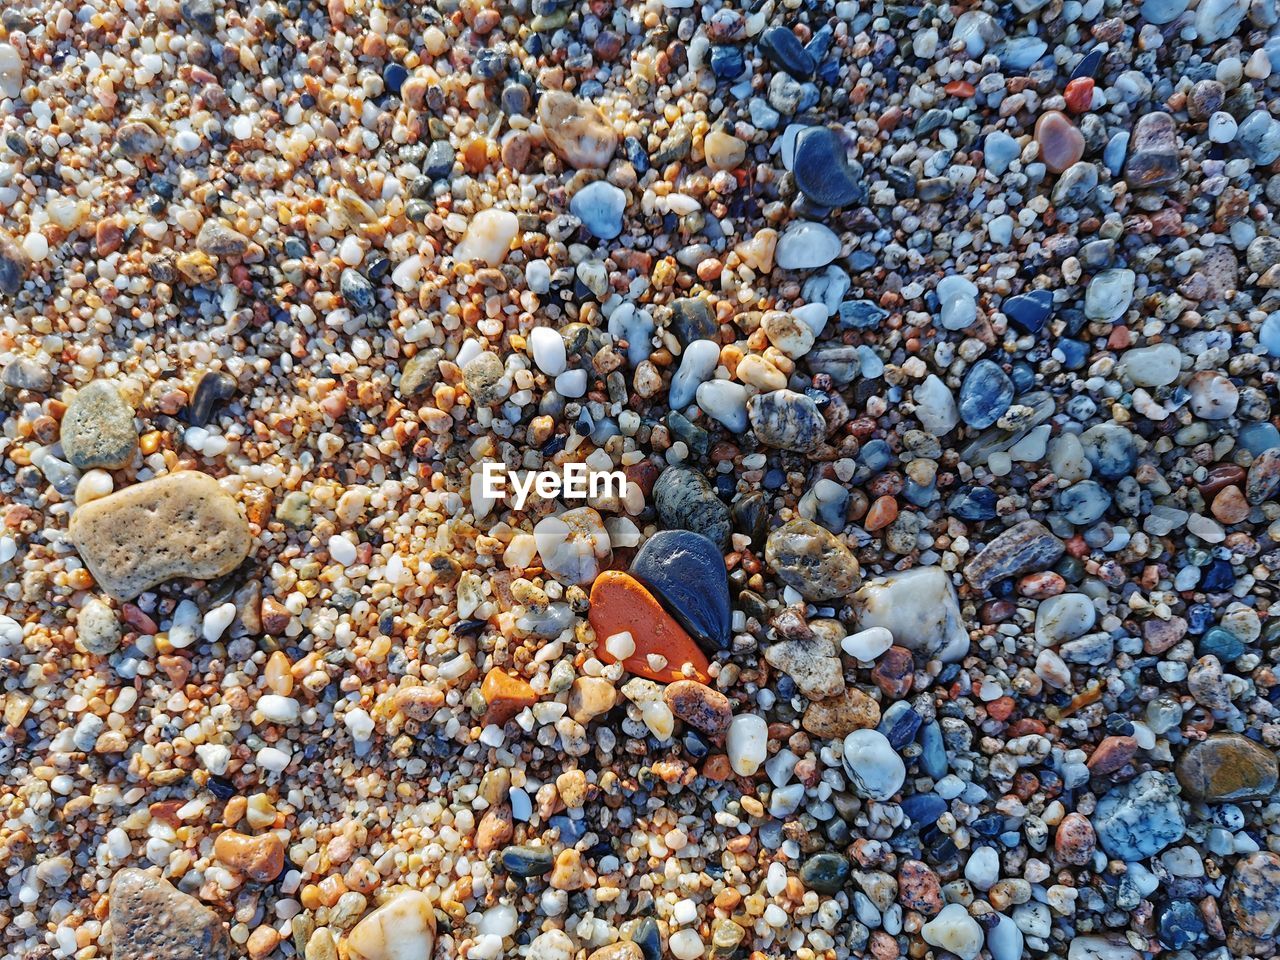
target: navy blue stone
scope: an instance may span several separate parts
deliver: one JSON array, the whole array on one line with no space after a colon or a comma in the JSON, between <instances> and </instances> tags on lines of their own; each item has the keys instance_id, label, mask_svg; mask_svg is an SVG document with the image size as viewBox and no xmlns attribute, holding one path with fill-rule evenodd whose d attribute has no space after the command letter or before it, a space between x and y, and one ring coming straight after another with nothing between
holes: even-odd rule
<instances>
[{"instance_id":1,"label":"navy blue stone","mask_svg":"<svg viewBox=\"0 0 1280 960\"><path fill-rule=\"evenodd\" d=\"M553 854L551 848L527 846L511 846L504 849L501 855L502 865L507 871L517 876L526 878L545 875L551 871L553 863Z\"/></svg>"},{"instance_id":2,"label":"navy blue stone","mask_svg":"<svg viewBox=\"0 0 1280 960\"><path fill-rule=\"evenodd\" d=\"M447 141L435 141L431 145L423 162L422 168L425 175L435 180L443 179L452 173L456 153Z\"/></svg>"},{"instance_id":3,"label":"navy blue stone","mask_svg":"<svg viewBox=\"0 0 1280 960\"><path fill-rule=\"evenodd\" d=\"M948 808L948 803L936 794L929 793L912 795L902 800L901 807L903 812L912 822L913 827L918 829L933 825Z\"/></svg>"},{"instance_id":4,"label":"navy blue stone","mask_svg":"<svg viewBox=\"0 0 1280 960\"><path fill-rule=\"evenodd\" d=\"M1022 393L1031 389L1035 384L1035 371L1032 365L1019 361L1011 364L1010 375L1017 393Z\"/></svg>"},{"instance_id":5,"label":"navy blue stone","mask_svg":"<svg viewBox=\"0 0 1280 960\"><path fill-rule=\"evenodd\" d=\"M958 409L961 418L967 425L976 429L983 429L995 423L1009 408L1015 395L1012 381L999 365L988 359L981 359L970 369L961 386Z\"/></svg>"},{"instance_id":6,"label":"navy blue stone","mask_svg":"<svg viewBox=\"0 0 1280 960\"><path fill-rule=\"evenodd\" d=\"M1056 344L1056 350L1060 351L1063 357L1062 364L1067 369L1074 370L1083 367L1086 362L1089 348L1086 343L1066 338L1060 338Z\"/></svg>"},{"instance_id":7,"label":"navy blue stone","mask_svg":"<svg viewBox=\"0 0 1280 960\"><path fill-rule=\"evenodd\" d=\"M815 32L811 38L804 46L805 51L810 54L815 63L820 62L826 55L834 38L834 31L829 23Z\"/></svg>"},{"instance_id":8,"label":"navy blue stone","mask_svg":"<svg viewBox=\"0 0 1280 960\"><path fill-rule=\"evenodd\" d=\"M710 748L706 741L695 731L688 729L682 740L682 744L687 754L694 759L700 759L708 755Z\"/></svg>"},{"instance_id":9,"label":"navy blue stone","mask_svg":"<svg viewBox=\"0 0 1280 960\"><path fill-rule=\"evenodd\" d=\"M1052 315L1053 295L1049 290L1036 290L1005 299L1002 309L1011 324L1026 333L1035 334L1042 329Z\"/></svg>"},{"instance_id":10,"label":"navy blue stone","mask_svg":"<svg viewBox=\"0 0 1280 960\"><path fill-rule=\"evenodd\" d=\"M587 825L585 820L576 820L564 815L551 816L549 821L550 825L558 830L560 841L569 846L575 845L587 833Z\"/></svg>"},{"instance_id":11,"label":"navy blue stone","mask_svg":"<svg viewBox=\"0 0 1280 960\"><path fill-rule=\"evenodd\" d=\"M763 486L769 490L775 490L781 488L785 480L785 473L779 468L774 467L768 470L763 480Z\"/></svg>"},{"instance_id":12,"label":"navy blue stone","mask_svg":"<svg viewBox=\"0 0 1280 960\"><path fill-rule=\"evenodd\" d=\"M1206 567L1201 579L1200 588L1207 592L1219 592L1231 589L1234 585L1236 578L1231 565L1226 559L1215 559Z\"/></svg>"},{"instance_id":13,"label":"navy blue stone","mask_svg":"<svg viewBox=\"0 0 1280 960\"><path fill-rule=\"evenodd\" d=\"M758 46L771 63L798 79L807 80L812 78L816 65L814 60L791 30L781 25L775 25L765 30L758 41Z\"/></svg>"},{"instance_id":14,"label":"navy blue stone","mask_svg":"<svg viewBox=\"0 0 1280 960\"><path fill-rule=\"evenodd\" d=\"M727 574L721 550L708 537L686 530L663 530L644 543L631 565L630 573L650 590L699 644L711 654L730 645L730 601Z\"/></svg>"},{"instance_id":15,"label":"navy blue stone","mask_svg":"<svg viewBox=\"0 0 1280 960\"><path fill-rule=\"evenodd\" d=\"M997 814L987 814L977 818L970 823L970 829L981 836L990 838L998 835L1004 830L1004 816Z\"/></svg>"},{"instance_id":16,"label":"navy blue stone","mask_svg":"<svg viewBox=\"0 0 1280 960\"><path fill-rule=\"evenodd\" d=\"M797 185L806 198L824 207L842 207L858 201L864 194L861 169L848 161L844 142L836 131L828 127L812 127L802 131L797 137L792 170Z\"/></svg>"},{"instance_id":17,"label":"navy blue stone","mask_svg":"<svg viewBox=\"0 0 1280 960\"><path fill-rule=\"evenodd\" d=\"M643 146L636 137L626 137L623 146L625 155L635 170L637 174L642 175L650 169L651 165L647 154Z\"/></svg>"},{"instance_id":18,"label":"navy blue stone","mask_svg":"<svg viewBox=\"0 0 1280 960\"><path fill-rule=\"evenodd\" d=\"M1188 632L1193 635L1204 633L1214 621L1214 610L1210 605L1202 603L1189 605L1185 615L1188 625Z\"/></svg>"},{"instance_id":19,"label":"navy blue stone","mask_svg":"<svg viewBox=\"0 0 1280 960\"><path fill-rule=\"evenodd\" d=\"M996 504L999 499L994 491L987 487L973 486L960 489L951 498L948 503L948 511L961 519L969 521L983 521L993 519L997 516Z\"/></svg>"},{"instance_id":20,"label":"navy blue stone","mask_svg":"<svg viewBox=\"0 0 1280 960\"><path fill-rule=\"evenodd\" d=\"M872 301L868 300L843 301L838 308L838 324L842 330L867 329L877 327L889 316L888 312Z\"/></svg>"},{"instance_id":21,"label":"navy blue stone","mask_svg":"<svg viewBox=\"0 0 1280 960\"><path fill-rule=\"evenodd\" d=\"M645 960L662 960L662 944L660 931L656 920L652 916L641 919L632 932L631 939L640 949Z\"/></svg>"},{"instance_id":22,"label":"navy blue stone","mask_svg":"<svg viewBox=\"0 0 1280 960\"><path fill-rule=\"evenodd\" d=\"M392 93L398 95L405 80L407 79L408 73L405 67L397 63L390 63L384 68L383 75L384 84L387 90Z\"/></svg>"},{"instance_id":23,"label":"navy blue stone","mask_svg":"<svg viewBox=\"0 0 1280 960\"><path fill-rule=\"evenodd\" d=\"M1093 78L1103 58L1104 51L1100 48L1095 48L1084 56L1073 70L1068 81L1084 78Z\"/></svg>"},{"instance_id":24,"label":"navy blue stone","mask_svg":"<svg viewBox=\"0 0 1280 960\"><path fill-rule=\"evenodd\" d=\"M907 701L897 701L884 711L877 729L888 740L895 750L900 750L915 739L916 734L922 723L922 717L910 705Z\"/></svg>"},{"instance_id":25,"label":"navy blue stone","mask_svg":"<svg viewBox=\"0 0 1280 960\"><path fill-rule=\"evenodd\" d=\"M717 78L732 81L741 76L745 68L745 60L740 49L734 46L721 45L712 47L710 62L713 73Z\"/></svg>"}]
</instances>

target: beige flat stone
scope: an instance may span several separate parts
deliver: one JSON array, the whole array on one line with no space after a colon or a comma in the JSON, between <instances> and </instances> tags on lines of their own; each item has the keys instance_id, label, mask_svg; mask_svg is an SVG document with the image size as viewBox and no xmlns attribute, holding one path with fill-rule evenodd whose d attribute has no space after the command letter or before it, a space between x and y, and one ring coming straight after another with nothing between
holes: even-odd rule
<instances>
[{"instance_id":1,"label":"beige flat stone","mask_svg":"<svg viewBox=\"0 0 1280 960\"><path fill-rule=\"evenodd\" d=\"M229 573L245 559L252 545L248 525L232 496L222 489L215 479L198 471L182 471L139 483L76 509L70 523L70 537L86 566L105 592L125 601L160 583L179 577L209 579Z\"/></svg>"},{"instance_id":2,"label":"beige flat stone","mask_svg":"<svg viewBox=\"0 0 1280 960\"><path fill-rule=\"evenodd\" d=\"M347 935L347 949L350 960L430 960L433 950L436 932L436 921L432 900L424 892L406 890L365 916Z\"/></svg>"}]
</instances>

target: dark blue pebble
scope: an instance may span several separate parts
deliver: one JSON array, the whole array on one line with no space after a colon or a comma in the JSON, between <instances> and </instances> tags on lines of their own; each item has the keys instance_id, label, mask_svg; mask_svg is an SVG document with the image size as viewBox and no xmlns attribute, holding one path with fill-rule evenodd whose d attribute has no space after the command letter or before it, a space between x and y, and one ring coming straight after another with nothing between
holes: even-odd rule
<instances>
[{"instance_id":1,"label":"dark blue pebble","mask_svg":"<svg viewBox=\"0 0 1280 960\"><path fill-rule=\"evenodd\" d=\"M1027 293L1005 299L1002 309L1011 324L1026 333L1035 334L1041 330L1052 315L1053 295L1049 290L1035 290Z\"/></svg>"},{"instance_id":2,"label":"dark blue pebble","mask_svg":"<svg viewBox=\"0 0 1280 960\"><path fill-rule=\"evenodd\" d=\"M643 146L636 137L628 137L623 141L624 153L638 175L642 175L650 169L650 162Z\"/></svg>"},{"instance_id":3,"label":"dark blue pebble","mask_svg":"<svg viewBox=\"0 0 1280 960\"><path fill-rule=\"evenodd\" d=\"M1217 657L1220 662L1227 663L1233 662L1245 653L1245 644L1235 635L1220 627L1213 627L1204 634L1197 646L1197 651L1200 656L1206 656L1211 655Z\"/></svg>"},{"instance_id":4,"label":"dark blue pebble","mask_svg":"<svg viewBox=\"0 0 1280 960\"><path fill-rule=\"evenodd\" d=\"M656 920L652 917L645 917L636 925L631 934L631 940L640 948L645 960L662 960L662 945L660 932Z\"/></svg>"},{"instance_id":5,"label":"dark blue pebble","mask_svg":"<svg viewBox=\"0 0 1280 960\"><path fill-rule=\"evenodd\" d=\"M686 530L665 530L657 533L644 543L631 565L630 572L654 594L699 644L712 653L728 647L730 642L730 601L727 575L722 553L715 543L703 535Z\"/></svg>"},{"instance_id":6,"label":"dark blue pebble","mask_svg":"<svg viewBox=\"0 0 1280 960\"><path fill-rule=\"evenodd\" d=\"M1236 578L1231 563L1223 559L1215 559L1206 567L1201 579L1200 588L1207 592L1219 592L1228 590L1234 586Z\"/></svg>"},{"instance_id":7,"label":"dark blue pebble","mask_svg":"<svg viewBox=\"0 0 1280 960\"><path fill-rule=\"evenodd\" d=\"M812 78L816 66L814 58L807 52L794 33L785 26L775 25L765 30L758 41L758 46L771 63L798 79L807 80Z\"/></svg>"},{"instance_id":8,"label":"dark blue pebble","mask_svg":"<svg viewBox=\"0 0 1280 960\"><path fill-rule=\"evenodd\" d=\"M833 895L839 892L849 880L852 870L848 858L837 852L820 852L811 857L800 867L799 876L801 881L806 887L819 893Z\"/></svg>"},{"instance_id":9,"label":"dark blue pebble","mask_svg":"<svg viewBox=\"0 0 1280 960\"><path fill-rule=\"evenodd\" d=\"M779 468L771 468L767 471L763 480L763 486L769 490L775 490L781 488L785 480L785 473Z\"/></svg>"},{"instance_id":10,"label":"dark blue pebble","mask_svg":"<svg viewBox=\"0 0 1280 960\"><path fill-rule=\"evenodd\" d=\"M969 823L970 829L981 836L990 838L998 835L1004 830L1004 816L994 813L980 816Z\"/></svg>"},{"instance_id":11,"label":"dark blue pebble","mask_svg":"<svg viewBox=\"0 0 1280 960\"><path fill-rule=\"evenodd\" d=\"M710 62L713 74L720 79L732 81L741 76L745 68L745 61L742 53L738 47L724 45L712 47Z\"/></svg>"},{"instance_id":12,"label":"dark blue pebble","mask_svg":"<svg viewBox=\"0 0 1280 960\"><path fill-rule=\"evenodd\" d=\"M575 820L569 816L560 815L550 817L549 824L558 830L561 842L570 846L575 845L587 833L587 825L585 820Z\"/></svg>"},{"instance_id":13,"label":"dark blue pebble","mask_svg":"<svg viewBox=\"0 0 1280 960\"><path fill-rule=\"evenodd\" d=\"M408 72L405 67L397 63L390 63L384 68L383 75L384 85L389 92L398 95L404 82L407 78Z\"/></svg>"},{"instance_id":14,"label":"dark blue pebble","mask_svg":"<svg viewBox=\"0 0 1280 960\"><path fill-rule=\"evenodd\" d=\"M792 678L784 674L780 678L777 682L777 692L780 699L789 700L796 696L798 692L798 688Z\"/></svg>"},{"instance_id":15,"label":"dark blue pebble","mask_svg":"<svg viewBox=\"0 0 1280 960\"><path fill-rule=\"evenodd\" d=\"M435 141L431 145L423 162L422 168L425 175L435 180L443 179L452 173L455 159L455 151L447 141Z\"/></svg>"},{"instance_id":16,"label":"dark blue pebble","mask_svg":"<svg viewBox=\"0 0 1280 960\"><path fill-rule=\"evenodd\" d=\"M1205 632L1214 621L1214 610L1210 605L1203 603L1189 605L1185 615L1188 625L1188 633L1195 635Z\"/></svg>"},{"instance_id":17,"label":"dark blue pebble","mask_svg":"<svg viewBox=\"0 0 1280 960\"><path fill-rule=\"evenodd\" d=\"M895 750L899 750L913 741L922 723L922 717L910 705L907 701L897 701L884 711L877 729L888 740Z\"/></svg>"},{"instance_id":18,"label":"dark blue pebble","mask_svg":"<svg viewBox=\"0 0 1280 960\"><path fill-rule=\"evenodd\" d=\"M922 725L919 738L921 749L919 760L919 768L926 775L936 780L946 775L948 771L948 765L944 740L940 724L935 720Z\"/></svg>"},{"instance_id":19,"label":"dark blue pebble","mask_svg":"<svg viewBox=\"0 0 1280 960\"><path fill-rule=\"evenodd\" d=\"M1094 48L1081 59L1070 75L1068 82L1082 78L1093 78L1103 58L1104 51L1100 48Z\"/></svg>"},{"instance_id":20,"label":"dark blue pebble","mask_svg":"<svg viewBox=\"0 0 1280 960\"><path fill-rule=\"evenodd\" d=\"M1067 338L1060 338L1054 348L1063 355L1062 364L1066 369L1073 370L1083 367L1087 359L1089 349L1088 344Z\"/></svg>"},{"instance_id":21,"label":"dark blue pebble","mask_svg":"<svg viewBox=\"0 0 1280 960\"><path fill-rule=\"evenodd\" d=\"M901 806L903 813L911 820L913 827L918 829L933 825L948 808L947 802L934 793L911 795L902 801Z\"/></svg>"},{"instance_id":22,"label":"dark blue pebble","mask_svg":"<svg viewBox=\"0 0 1280 960\"><path fill-rule=\"evenodd\" d=\"M375 305L375 291L373 285L362 274L351 268L347 268L342 271L340 278L340 290L345 301L353 311L368 311Z\"/></svg>"},{"instance_id":23,"label":"dark blue pebble","mask_svg":"<svg viewBox=\"0 0 1280 960\"><path fill-rule=\"evenodd\" d=\"M871 269L878 264L878 260L875 255L860 249L854 251L848 258L849 265L855 271L863 271Z\"/></svg>"},{"instance_id":24,"label":"dark blue pebble","mask_svg":"<svg viewBox=\"0 0 1280 960\"><path fill-rule=\"evenodd\" d=\"M1206 938L1206 927L1202 916L1196 904L1189 900L1173 900L1166 905L1159 919L1158 926L1158 935L1161 945L1173 950L1182 950L1201 941Z\"/></svg>"},{"instance_id":25,"label":"dark blue pebble","mask_svg":"<svg viewBox=\"0 0 1280 960\"><path fill-rule=\"evenodd\" d=\"M862 169L848 162L844 143L839 134L829 127L812 127L801 132L797 138L792 170L797 185L806 198L817 204L832 208L846 206L860 199L864 193L861 180Z\"/></svg>"},{"instance_id":26,"label":"dark blue pebble","mask_svg":"<svg viewBox=\"0 0 1280 960\"><path fill-rule=\"evenodd\" d=\"M970 369L961 386L958 407L959 416L967 425L976 429L983 429L995 423L1008 409L1014 397L1014 389L1012 381L999 365L988 359L981 359Z\"/></svg>"},{"instance_id":27,"label":"dark blue pebble","mask_svg":"<svg viewBox=\"0 0 1280 960\"><path fill-rule=\"evenodd\" d=\"M963 520L972 521L983 521L993 519L997 516L996 504L999 499L994 491L986 487L973 486L960 489L953 494L948 503L948 511Z\"/></svg>"},{"instance_id":28,"label":"dark blue pebble","mask_svg":"<svg viewBox=\"0 0 1280 960\"><path fill-rule=\"evenodd\" d=\"M826 55L834 38L834 31L830 24L826 24L814 33L810 40L804 46L805 51L811 56L815 63L820 62Z\"/></svg>"},{"instance_id":29,"label":"dark blue pebble","mask_svg":"<svg viewBox=\"0 0 1280 960\"><path fill-rule=\"evenodd\" d=\"M530 877L541 876L551 871L553 863L553 855L550 847L512 846L504 849L501 855L502 866L509 872L520 877Z\"/></svg>"},{"instance_id":30,"label":"dark blue pebble","mask_svg":"<svg viewBox=\"0 0 1280 960\"><path fill-rule=\"evenodd\" d=\"M908 477L902 492L902 497L915 506L924 507L932 503L937 497L936 483L924 487ZM843 528L843 522L839 528L832 528L835 533Z\"/></svg>"},{"instance_id":31,"label":"dark blue pebble","mask_svg":"<svg viewBox=\"0 0 1280 960\"><path fill-rule=\"evenodd\" d=\"M708 755L710 748L708 744L696 731L691 730L687 730L682 740L682 744L687 754L694 759L700 759Z\"/></svg>"},{"instance_id":32,"label":"dark blue pebble","mask_svg":"<svg viewBox=\"0 0 1280 960\"><path fill-rule=\"evenodd\" d=\"M888 312L872 301L868 300L843 301L838 308L838 324L842 330L867 329L877 327L889 316Z\"/></svg>"},{"instance_id":33,"label":"dark blue pebble","mask_svg":"<svg viewBox=\"0 0 1280 960\"><path fill-rule=\"evenodd\" d=\"M1029 390L1035 385L1035 369L1028 363L1019 361L1011 364L1010 377L1013 382L1016 392L1020 394Z\"/></svg>"}]
</instances>

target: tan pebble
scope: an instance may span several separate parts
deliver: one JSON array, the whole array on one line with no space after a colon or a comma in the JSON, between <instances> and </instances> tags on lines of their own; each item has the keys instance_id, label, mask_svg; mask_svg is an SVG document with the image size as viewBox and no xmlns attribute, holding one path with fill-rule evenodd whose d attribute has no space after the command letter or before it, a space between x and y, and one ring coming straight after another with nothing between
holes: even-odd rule
<instances>
[{"instance_id":1,"label":"tan pebble","mask_svg":"<svg viewBox=\"0 0 1280 960\"><path fill-rule=\"evenodd\" d=\"M580 890L589 886L587 871L582 862L581 855L577 850L571 848L562 851L557 857L548 882L553 889L569 891Z\"/></svg>"},{"instance_id":2,"label":"tan pebble","mask_svg":"<svg viewBox=\"0 0 1280 960\"><path fill-rule=\"evenodd\" d=\"M427 894L419 891L405 890L366 916L348 934L346 943L349 960L430 960L434 947L436 932L436 920L434 906Z\"/></svg>"},{"instance_id":3,"label":"tan pebble","mask_svg":"<svg viewBox=\"0 0 1280 960\"><path fill-rule=\"evenodd\" d=\"M284 869L284 843L274 832L251 837L233 830L226 830L215 840L214 853L218 860L230 869L256 882L267 883L277 878Z\"/></svg>"},{"instance_id":4,"label":"tan pebble","mask_svg":"<svg viewBox=\"0 0 1280 960\"><path fill-rule=\"evenodd\" d=\"M90 572L105 591L118 599L129 600L155 585L179 577L210 579L230 573L247 557L252 543L248 527L234 500L212 477L197 471L182 471L139 483L80 507L71 517L69 535Z\"/></svg>"},{"instance_id":5,"label":"tan pebble","mask_svg":"<svg viewBox=\"0 0 1280 960\"><path fill-rule=\"evenodd\" d=\"M609 681L596 677L579 677L574 680L568 696L568 713L577 722L584 725L612 709L617 703L617 691Z\"/></svg>"}]
</instances>

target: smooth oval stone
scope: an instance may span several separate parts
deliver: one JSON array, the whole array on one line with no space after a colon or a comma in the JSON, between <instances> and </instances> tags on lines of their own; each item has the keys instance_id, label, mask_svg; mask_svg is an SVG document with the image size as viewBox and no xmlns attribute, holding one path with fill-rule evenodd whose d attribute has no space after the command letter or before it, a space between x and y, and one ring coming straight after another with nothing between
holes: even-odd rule
<instances>
[{"instance_id":1,"label":"smooth oval stone","mask_svg":"<svg viewBox=\"0 0 1280 960\"><path fill-rule=\"evenodd\" d=\"M1052 316L1053 296L1052 291L1041 289L1005 299L1002 309L1010 323L1029 334L1037 334Z\"/></svg>"},{"instance_id":2,"label":"smooth oval stone","mask_svg":"<svg viewBox=\"0 0 1280 960\"><path fill-rule=\"evenodd\" d=\"M1137 450L1135 438L1127 429L1117 424L1098 424L1083 433L1080 438L1086 457L1098 475L1105 479L1113 480L1131 474L1137 462Z\"/></svg>"},{"instance_id":3,"label":"smooth oval stone","mask_svg":"<svg viewBox=\"0 0 1280 960\"><path fill-rule=\"evenodd\" d=\"M696 340L688 345L681 356L680 365L672 379L668 397L668 404L672 410L681 410L689 405L694 399L699 386L711 377L719 361L720 345L711 339Z\"/></svg>"},{"instance_id":4,"label":"smooth oval stone","mask_svg":"<svg viewBox=\"0 0 1280 960\"><path fill-rule=\"evenodd\" d=\"M1055 509L1061 512L1069 522L1078 526L1091 524L1104 516L1113 498L1102 485L1092 480L1084 480L1058 492L1055 497Z\"/></svg>"},{"instance_id":5,"label":"smooth oval stone","mask_svg":"<svg viewBox=\"0 0 1280 960\"><path fill-rule=\"evenodd\" d=\"M810 600L822 600L845 596L857 588L861 581L860 567L856 559L846 546L829 531L813 521L794 518L773 531L768 538L765 551L766 561L780 579Z\"/></svg>"},{"instance_id":6,"label":"smooth oval stone","mask_svg":"<svg viewBox=\"0 0 1280 960\"><path fill-rule=\"evenodd\" d=\"M1055 647L1064 642L1078 638L1093 628L1097 617L1097 611L1089 597L1082 593L1065 593L1043 600L1037 610L1034 631L1037 642L1043 647Z\"/></svg>"},{"instance_id":7,"label":"smooth oval stone","mask_svg":"<svg viewBox=\"0 0 1280 960\"><path fill-rule=\"evenodd\" d=\"M766 446L797 452L808 452L819 446L825 437L827 424L814 401L809 396L785 389L752 397L748 402L748 412L752 430L757 440Z\"/></svg>"},{"instance_id":8,"label":"smooth oval stone","mask_svg":"<svg viewBox=\"0 0 1280 960\"><path fill-rule=\"evenodd\" d=\"M990 360L981 359L971 368L962 384L958 405L959 416L969 426L978 429L983 429L995 423L1008 409L1014 397L1014 386L1012 381L999 365Z\"/></svg>"},{"instance_id":9,"label":"smooth oval stone","mask_svg":"<svg viewBox=\"0 0 1280 960\"><path fill-rule=\"evenodd\" d=\"M790 225L779 238L775 252L775 265L784 270L816 269L831 263L840 254L841 242L838 235L824 225L808 221L801 221Z\"/></svg>"},{"instance_id":10,"label":"smooth oval stone","mask_svg":"<svg viewBox=\"0 0 1280 960\"><path fill-rule=\"evenodd\" d=\"M117 469L131 463L139 441L133 409L111 382L97 379L78 391L68 406L61 423L60 440L68 461L80 471L94 468Z\"/></svg>"},{"instance_id":11,"label":"smooth oval stone","mask_svg":"<svg viewBox=\"0 0 1280 960\"><path fill-rule=\"evenodd\" d=\"M212 477L197 471L181 471L136 484L78 508L72 515L69 528L70 538L98 584L115 598L128 601L149 588L178 577L210 579L230 573L247 557L252 544L251 532L234 499Z\"/></svg>"},{"instance_id":12,"label":"smooth oval stone","mask_svg":"<svg viewBox=\"0 0 1280 960\"><path fill-rule=\"evenodd\" d=\"M848 858L840 854L831 852L823 852L811 856L801 867L799 874L800 879L808 888L820 893L831 895L839 893L849 881L852 871Z\"/></svg>"},{"instance_id":13,"label":"smooth oval stone","mask_svg":"<svg viewBox=\"0 0 1280 960\"><path fill-rule=\"evenodd\" d=\"M509 872L517 876L525 878L543 876L551 871L553 864L553 854L550 848L525 845L516 845L505 848L501 855L502 866Z\"/></svg>"},{"instance_id":14,"label":"smooth oval stone","mask_svg":"<svg viewBox=\"0 0 1280 960\"><path fill-rule=\"evenodd\" d=\"M884 735L876 730L862 729L849 734L844 740L843 765L850 779L853 791L863 798L882 802L891 799L904 784L906 775L905 764Z\"/></svg>"},{"instance_id":15,"label":"smooth oval stone","mask_svg":"<svg viewBox=\"0 0 1280 960\"><path fill-rule=\"evenodd\" d=\"M1034 135L1040 147L1039 158L1051 173L1060 173L1080 160L1084 153L1085 143L1083 134L1061 111L1049 110L1042 114L1035 124Z\"/></svg>"},{"instance_id":16,"label":"smooth oval stone","mask_svg":"<svg viewBox=\"0 0 1280 960\"><path fill-rule=\"evenodd\" d=\"M861 170L849 163L844 143L837 132L827 127L811 127L801 132L797 138L792 170L797 186L808 199L821 206L840 207L856 202L863 192Z\"/></svg>"},{"instance_id":17,"label":"smooth oval stone","mask_svg":"<svg viewBox=\"0 0 1280 960\"><path fill-rule=\"evenodd\" d=\"M664 471L655 483L653 489L653 500L661 525L668 529L689 530L703 535L721 548L728 543L731 526L728 508L716 494L709 481L699 472L684 467L673 467Z\"/></svg>"},{"instance_id":18,"label":"smooth oval stone","mask_svg":"<svg viewBox=\"0 0 1280 960\"><path fill-rule=\"evenodd\" d=\"M627 202L626 193L603 179L589 184L576 193L570 202L570 211L581 220L594 237L605 240L615 239L622 231L623 215Z\"/></svg>"},{"instance_id":19,"label":"smooth oval stone","mask_svg":"<svg viewBox=\"0 0 1280 960\"><path fill-rule=\"evenodd\" d=\"M1086 289L1084 313L1090 319L1114 322L1123 318L1132 301L1136 284L1136 273L1130 269L1117 268L1104 271L1093 278Z\"/></svg>"},{"instance_id":20,"label":"smooth oval stone","mask_svg":"<svg viewBox=\"0 0 1280 960\"><path fill-rule=\"evenodd\" d=\"M1265 799L1274 795L1280 775L1276 755L1252 740L1239 734L1226 733L1213 735L1189 747L1177 761L1176 774L1185 794L1194 800L1210 804Z\"/></svg>"},{"instance_id":21,"label":"smooth oval stone","mask_svg":"<svg viewBox=\"0 0 1280 960\"><path fill-rule=\"evenodd\" d=\"M717 545L703 535L685 530L665 530L657 533L644 543L631 565L630 573L651 591L694 639L707 651L712 653L729 647L731 619L729 588L724 560Z\"/></svg>"},{"instance_id":22,"label":"smooth oval stone","mask_svg":"<svg viewBox=\"0 0 1280 960\"><path fill-rule=\"evenodd\" d=\"M1122 355L1121 364L1124 372L1136 385L1146 387L1160 387L1173 383L1178 377L1181 370L1182 353L1175 344L1162 343L1147 347L1130 349Z\"/></svg>"},{"instance_id":23,"label":"smooth oval stone","mask_svg":"<svg viewBox=\"0 0 1280 960\"><path fill-rule=\"evenodd\" d=\"M729 380L713 379L699 385L696 394L697 404L707 415L720 423L727 429L736 434L744 433L749 425L747 388L743 385Z\"/></svg>"}]
</instances>

